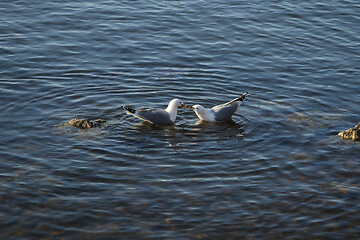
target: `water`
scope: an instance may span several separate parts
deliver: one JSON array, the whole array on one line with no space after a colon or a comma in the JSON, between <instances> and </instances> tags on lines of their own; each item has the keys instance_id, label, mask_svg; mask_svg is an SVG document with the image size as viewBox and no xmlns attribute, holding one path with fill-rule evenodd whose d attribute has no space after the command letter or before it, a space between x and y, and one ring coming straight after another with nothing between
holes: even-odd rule
<instances>
[{"instance_id":1,"label":"water","mask_svg":"<svg viewBox=\"0 0 360 240\"><path fill-rule=\"evenodd\" d=\"M337 132L354 126L359 122L360 34L360 4L356 1L215 1L47 1L25 0L0 2L0 228L0 239L359 239L360 235L360 150L359 143L338 139ZM176 125L172 127L151 126L125 114L120 106L165 108L171 98L180 98L187 104L202 104L208 107L228 101L246 92L252 93L229 122L217 124L209 123L198 124L195 114L187 109L179 109ZM106 125L96 129L82 130L62 124L76 117L106 120Z\"/></svg>"}]
</instances>

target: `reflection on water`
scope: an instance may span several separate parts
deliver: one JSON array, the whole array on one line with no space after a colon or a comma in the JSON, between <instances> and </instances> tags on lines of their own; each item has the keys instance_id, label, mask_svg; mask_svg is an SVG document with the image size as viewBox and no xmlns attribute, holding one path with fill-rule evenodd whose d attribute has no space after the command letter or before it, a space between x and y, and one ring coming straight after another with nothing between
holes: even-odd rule
<instances>
[{"instance_id":1,"label":"reflection on water","mask_svg":"<svg viewBox=\"0 0 360 240\"><path fill-rule=\"evenodd\" d=\"M222 122L210 122L201 120L197 121L194 127L195 128L199 130L203 130L205 129L211 131L217 131L222 132L220 131L225 131L228 129L238 130L238 129L242 127L243 126L239 124L234 121L235 120L230 119L229 120Z\"/></svg>"},{"instance_id":2,"label":"reflection on water","mask_svg":"<svg viewBox=\"0 0 360 240\"><path fill-rule=\"evenodd\" d=\"M360 97L358 88L360 55L358 27L359 12L356 1L333 1L281 2L247 1L239 3L232 1L116 1L69 2L29 1L3 1L0 5L0 177L0 239L120 239L202 239L359 239L360 231L359 153L360 143L340 140L336 133L354 126L359 120ZM178 98L188 105L198 103L208 106L214 106L240 96L247 91L252 93L228 122L215 123L199 121L194 111L179 108L176 125L163 127L144 122L127 115L120 106L129 104L135 108L143 106L165 108L171 99ZM101 118L107 123L92 129L78 129L67 123L75 117L93 120Z\"/></svg>"},{"instance_id":3,"label":"reflection on water","mask_svg":"<svg viewBox=\"0 0 360 240\"><path fill-rule=\"evenodd\" d=\"M219 123L208 122L200 120L193 125L177 124L170 126L161 126L150 123L146 121L143 121L138 124L133 125L126 129L131 134L133 135L133 139L137 139L140 135L141 137L148 138L144 136L149 136L160 137L165 138L169 145L174 147L186 143L193 142L193 144L197 144L196 142L206 135L211 139L215 136L219 139L230 138L235 139L239 139L239 138L245 130L241 127L244 127L232 120L229 120L225 122L217 122ZM152 138L149 139L153 140Z\"/></svg>"}]
</instances>

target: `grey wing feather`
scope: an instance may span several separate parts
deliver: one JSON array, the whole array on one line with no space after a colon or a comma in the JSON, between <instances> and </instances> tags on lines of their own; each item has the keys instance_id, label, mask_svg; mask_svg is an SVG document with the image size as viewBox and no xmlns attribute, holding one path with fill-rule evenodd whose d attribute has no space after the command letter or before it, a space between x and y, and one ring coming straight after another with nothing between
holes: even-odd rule
<instances>
[{"instance_id":1,"label":"grey wing feather","mask_svg":"<svg viewBox=\"0 0 360 240\"><path fill-rule=\"evenodd\" d=\"M141 119L149 121L155 124L164 125L169 125L173 124L168 113L164 110L160 109L144 109L142 110L137 110L137 115L133 115L140 118L142 118Z\"/></svg>"},{"instance_id":2,"label":"grey wing feather","mask_svg":"<svg viewBox=\"0 0 360 240\"><path fill-rule=\"evenodd\" d=\"M245 99L247 95L249 95L248 91L247 93L246 91L242 96L234 99L229 102L228 102L223 105L228 105L234 103L235 102L239 102L237 101L243 102Z\"/></svg>"},{"instance_id":3,"label":"grey wing feather","mask_svg":"<svg viewBox=\"0 0 360 240\"><path fill-rule=\"evenodd\" d=\"M235 101L232 103L227 103L215 106L211 109L215 112L215 119L218 121L224 121L230 119L237 109L239 104L239 103Z\"/></svg>"},{"instance_id":4,"label":"grey wing feather","mask_svg":"<svg viewBox=\"0 0 360 240\"><path fill-rule=\"evenodd\" d=\"M245 100L246 96L250 93L246 92L242 95L243 96L234 99L224 104L218 105L213 107L212 109L214 110L215 114L215 119L218 121L224 121L230 119L232 115L236 112L237 109L242 103Z\"/></svg>"}]
</instances>

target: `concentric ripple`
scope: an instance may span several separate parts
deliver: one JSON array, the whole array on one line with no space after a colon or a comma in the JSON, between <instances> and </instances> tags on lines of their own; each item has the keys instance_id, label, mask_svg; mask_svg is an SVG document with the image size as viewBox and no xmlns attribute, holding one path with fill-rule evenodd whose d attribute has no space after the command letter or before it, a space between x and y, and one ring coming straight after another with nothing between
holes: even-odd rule
<instances>
[{"instance_id":1,"label":"concentric ripple","mask_svg":"<svg viewBox=\"0 0 360 240\"><path fill-rule=\"evenodd\" d=\"M0 239L360 239L359 184L360 143L340 140L336 134L359 123L360 34L359 29L360 7L357 1L237 1L109 1L28 1L4 1L0 3L0 227ZM176 125L168 127L154 126L124 113L120 106L165 108L171 99L179 98L189 105L199 104L209 107L229 101L246 91L251 93L230 121L219 123L200 122L192 110L179 108ZM75 117L93 120L100 118L107 123L92 129L77 129L67 123Z\"/></svg>"}]
</instances>

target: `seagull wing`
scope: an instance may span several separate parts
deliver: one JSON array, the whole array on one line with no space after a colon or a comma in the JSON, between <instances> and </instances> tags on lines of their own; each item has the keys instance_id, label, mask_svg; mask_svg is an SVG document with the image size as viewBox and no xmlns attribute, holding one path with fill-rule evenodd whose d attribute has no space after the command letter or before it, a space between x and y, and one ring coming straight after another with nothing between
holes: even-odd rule
<instances>
[{"instance_id":1,"label":"seagull wing","mask_svg":"<svg viewBox=\"0 0 360 240\"><path fill-rule=\"evenodd\" d=\"M235 102L241 101L242 103L244 101L246 97L249 93L247 92L245 92L242 96L234 99L229 102L228 102L223 105L229 105Z\"/></svg>"},{"instance_id":2,"label":"seagull wing","mask_svg":"<svg viewBox=\"0 0 360 240\"><path fill-rule=\"evenodd\" d=\"M227 103L215 106L211 109L214 111L216 121L225 121L231 118L232 115L234 114L238 107L239 103L236 101L235 101L231 103Z\"/></svg>"},{"instance_id":3,"label":"seagull wing","mask_svg":"<svg viewBox=\"0 0 360 240\"><path fill-rule=\"evenodd\" d=\"M135 116L141 119L151 122L155 124L164 125L169 125L173 124L172 120L170 119L170 115L165 110L159 109L143 109L139 110L136 110L135 114L132 114Z\"/></svg>"}]
</instances>

